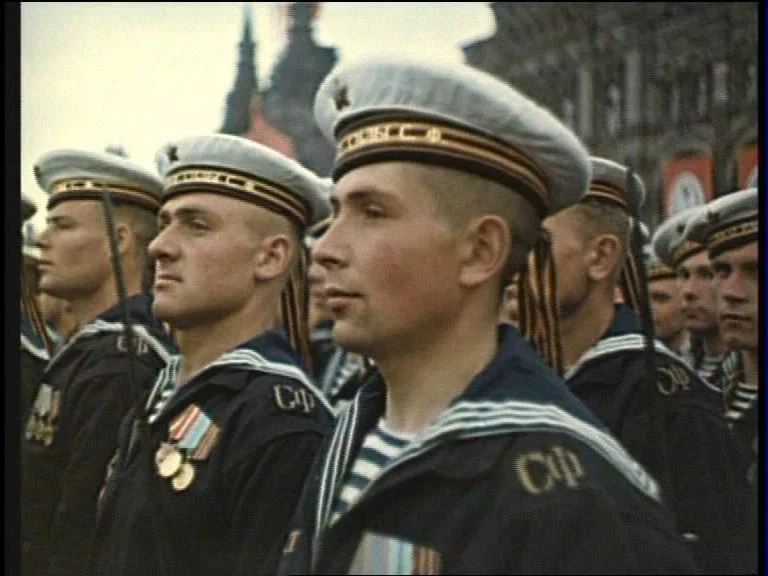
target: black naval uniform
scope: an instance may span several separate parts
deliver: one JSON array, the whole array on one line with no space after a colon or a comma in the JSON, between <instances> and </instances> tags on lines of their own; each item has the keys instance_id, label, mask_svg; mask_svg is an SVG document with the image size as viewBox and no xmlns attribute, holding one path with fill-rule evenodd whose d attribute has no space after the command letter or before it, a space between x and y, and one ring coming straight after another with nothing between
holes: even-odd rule
<instances>
[{"instance_id":1,"label":"black naval uniform","mask_svg":"<svg viewBox=\"0 0 768 576\"><path fill-rule=\"evenodd\" d=\"M753 398L745 399L740 388L744 378L741 354L736 351L730 351L725 357L716 374L715 381L719 389L724 390L723 399L726 418L736 440L738 457L736 474L740 486L748 494L745 512L740 515L740 527L733 538L739 547L737 558L737 569L739 573L757 573L759 557L758 537L759 531L759 502L758 497L760 468L759 449L759 412L760 392Z\"/></svg>"},{"instance_id":2,"label":"black naval uniform","mask_svg":"<svg viewBox=\"0 0 768 576\"><path fill-rule=\"evenodd\" d=\"M32 327L31 323L22 310L21 323L20 346L20 422L23 439L23 434L34 398L46 367L50 359L48 353L42 340Z\"/></svg>"},{"instance_id":3,"label":"black naval uniform","mask_svg":"<svg viewBox=\"0 0 768 576\"><path fill-rule=\"evenodd\" d=\"M499 327L500 345L496 357L428 428L416 435L406 447L364 490L357 501L330 526L331 506L355 460L364 439L383 415L386 395L382 377L374 372L339 418L333 436L327 440L311 474L285 544L279 574L410 573L430 574L531 573L693 573L696 568L682 540L675 532L668 510L657 499L657 483L631 458L545 364L513 326Z\"/></svg>"},{"instance_id":4,"label":"black naval uniform","mask_svg":"<svg viewBox=\"0 0 768 576\"><path fill-rule=\"evenodd\" d=\"M735 569L732 530L737 520L735 511L744 498L744 491L739 489L734 472L734 441L722 416L722 401L718 392L703 382L681 359L657 341L655 358L656 376L648 379L645 361L645 344L638 319L626 305L618 305L613 323L600 340L566 371L565 377L571 390L603 421L628 450L660 483L663 497L672 511L679 531L684 535L703 570L715 573L728 573Z\"/></svg>"},{"instance_id":5,"label":"black naval uniform","mask_svg":"<svg viewBox=\"0 0 768 576\"><path fill-rule=\"evenodd\" d=\"M103 576L146 575L171 576L273 574L279 560L287 528L309 468L324 435L331 430L332 418L327 402L299 367L299 359L282 334L271 330L220 356L173 392L159 412L150 407L148 441L135 434L133 413L122 426L118 458L105 486L93 547L90 573ZM159 376L153 394L156 398L175 381L181 359L176 356Z\"/></svg>"},{"instance_id":6,"label":"black naval uniform","mask_svg":"<svg viewBox=\"0 0 768 576\"><path fill-rule=\"evenodd\" d=\"M332 337L333 321L323 319L312 333L313 375L320 389L328 400L335 414L339 413L352 399L370 370L371 363L358 354L348 352L334 342Z\"/></svg>"},{"instance_id":7,"label":"black naval uniform","mask_svg":"<svg viewBox=\"0 0 768 576\"><path fill-rule=\"evenodd\" d=\"M29 575L82 575L88 546L96 515L97 497L108 462L116 450L119 424L136 398L128 377L128 357L120 307L116 306L85 325L51 360L45 372L27 423L22 448L22 573ZM138 385L147 390L169 356L169 344L161 325L152 318L150 297L142 294L127 298L126 305L134 328L135 374Z\"/></svg>"}]
</instances>

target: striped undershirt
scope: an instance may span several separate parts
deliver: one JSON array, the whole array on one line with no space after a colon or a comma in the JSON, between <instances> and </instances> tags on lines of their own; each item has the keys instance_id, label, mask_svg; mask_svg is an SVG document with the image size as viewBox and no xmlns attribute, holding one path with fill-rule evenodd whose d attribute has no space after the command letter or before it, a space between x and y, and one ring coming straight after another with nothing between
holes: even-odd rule
<instances>
[{"instance_id":1,"label":"striped undershirt","mask_svg":"<svg viewBox=\"0 0 768 576\"><path fill-rule=\"evenodd\" d=\"M389 463L397 457L415 436L399 433L395 434L387 428L382 417L375 428L369 432L365 439L355 462L339 494L335 497L331 519L332 524L356 502L363 491L380 473Z\"/></svg>"},{"instance_id":2,"label":"striped undershirt","mask_svg":"<svg viewBox=\"0 0 768 576\"><path fill-rule=\"evenodd\" d=\"M717 356L705 355L701 362L697 372L700 377L707 382L712 383L716 374L718 367L723 360L723 356Z\"/></svg>"},{"instance_id":3,"label":"striped undershirt","mask_svg":"<svg viewBox=\"0 0 768 576\"><path fill-rule=\"evenodd\" d=\"M744 415L751 407L756 400L758 395L758 386L755 384L749 384L739 381L730 394L726 404L725 418L731 425L742 419Z\"/></svg>"}]
</instances>

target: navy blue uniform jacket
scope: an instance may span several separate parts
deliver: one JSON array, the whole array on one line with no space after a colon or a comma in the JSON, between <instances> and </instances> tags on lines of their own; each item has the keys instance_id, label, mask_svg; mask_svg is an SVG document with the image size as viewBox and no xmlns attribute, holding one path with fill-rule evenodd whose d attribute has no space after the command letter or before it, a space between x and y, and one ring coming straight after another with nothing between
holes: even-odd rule
<instances>
[{"instance_id":1,"label":"navy blue uniform jacket","mask_svg":"<svg viewBox=\"0 0 768 576\"><path fill-rule=\"evenodd\" d=\"M224 354L190 378L171 397L149 426L147 436L137 435L132 413L122 427L119 452L105 487L92 552L90 572L101 576L142 575L172 576L274 574L288 527L309 468L322 440L333 424L327 402L299 366L299 359L282 334L269 331ZM163 443L174 443L188 464L194 468L194 478L182 488L173 485L173 478L161 476L154 458ZM159 376L156 389L174 380L180 363L177 356ZM177 426L190 412L199 414L188 423L189 433L178 432Z\"/></svg>"},{"instance_id":2,"label":"navy blue uniform jacket","mask_svg":"<svg viewBox=\"0 0 768 576\"><path fill-rule=\"evenodd\" d=\"M696 568L659 497L656 482L619 445L513 327L501 327L498 354L460 396L369 484L355 504L333 524L329 524L331 505L355 459L366 433L374 427L384 411L385 387L379 373L369 379L338 420L334 434L324 446L307 485L285 545L279 574L412 573L428 574L603 573L692 573Z\"/></svg>"},{"instance_id":3,"label":"navy blue uniform jacket","mask_svg":"<svg viewBox=\"0 0 768 576\"><path fill-rule=\"evenodd\" d=\"M737 480L736 446L722 414L722 396L707 384L676 355L660 343L656 343L654 376L649 377L645 362L644 342L638 318L624 305L619 305L612 324L600 340L582 355L579 361L565 373L565 377L572 392L586 404L660 484L663 498L673 512L678 530L685 538L702 569L709 573L731 573L735 568L736 553L733 534L740 522L746 493Z\"/></svg>"},{"instance_id":4,"label":"navy blue uniform jacket","mask_svg":"<svg viewBox=\"0 0 768 576\"><path fill-rule=\"evenodd\" d=\"M107 464L116 450L118 431L121 421L136 400L139 391L130 389L127 349L120 306L115 306L84 326L51 360L44 374L27 422L22 447L21 511L22 515L22 565L24 574L45 575L81 575L85 565L88 544L96 517L97 499ZM136 384L145 393L169 356L171 343L162 327L151 315L151 301L147 295L135 295L125 301L134 330L133 340Z\"/></svg>"}]
</instances>

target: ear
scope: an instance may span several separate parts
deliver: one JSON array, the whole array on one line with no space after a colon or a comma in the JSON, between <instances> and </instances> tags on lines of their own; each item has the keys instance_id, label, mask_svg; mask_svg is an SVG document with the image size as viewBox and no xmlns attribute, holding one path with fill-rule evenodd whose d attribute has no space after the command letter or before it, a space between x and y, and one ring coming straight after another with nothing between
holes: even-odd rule
<instances>
[{"instance_id":1,"label":"ear","mask_svg":"<svg viewBox=\"0 0 768 576\"><path fill-rule=\"evenodd\" d=\"M510 232L507 224L500 216L488 214L477 218L471 222L459 244L459 281L462 286L467 288L476 287L502 271L506 264L510 250Z\"/></svg>"},{"instance_id":2,"label":"ear","mask_svg":"<svg viewBox=\"0 0 768 576\"><path fill-rule=\"evenodd\" d=\"M621 245L618 238L612 234L601 234L592 239L589 244L587 256L587 274L589 279L595 282L600 282L612 277L617 269L620 265Z\"/></svg>"},{"instance_id":3,"label":"ear","mask_svg":"<svg viewBox=\"0 0 768 576\"><path fill-rule=\"evenodd\" d=\"M261 241L255 256L254 277L257 281L269 281L283 274L289 266L291 261L294 248L289 236L285 234L277 234L264 237Z\"/></svg>"},{"instance_id":4,"label":"ear","mask_svg":"<svg viewBox=\"0 0 768 576\"><path fill-rule=\"evenodd\" d=\"M121 256L123 256L134 249L135 238L129 226L124 222L117 221L115 224L115 234L117 242L118 252Z\"/></svg>"}]
</instances>

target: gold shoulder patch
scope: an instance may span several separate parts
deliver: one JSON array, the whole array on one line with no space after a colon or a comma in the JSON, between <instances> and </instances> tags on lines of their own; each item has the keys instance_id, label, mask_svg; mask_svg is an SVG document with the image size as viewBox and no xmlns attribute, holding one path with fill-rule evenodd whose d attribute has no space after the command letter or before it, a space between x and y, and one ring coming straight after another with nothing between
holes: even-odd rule
<instances>
[{"instance_id":1,"label":"gold shoulder patch","mask_svg":"<svg viewBox=\"0 0 768 576\"><path fill-rule=\"evenodd\" d=\"M554 445L547 449L526 451L518 456L516 460L516 469L518 478L523 488L528 492L535 495L540 495L550 492L560 485L574 490L580 486L585 475L585 471L578 454L573 451L558 445Z\"/></svg>"},{"instance_id":2,"label":"gold shoulder patch","mask_svg":"<svg viewBox=\"0 0 768 576\"><path fill-rule=\"evenodd\" d=\"M656 386L660 393L666 396L670 396L682 392L688 392L691 388L691 380L689 375L683 367L673 364L668 365L657 368L656 381Z\"/></svg>"},{"instance_id":3,"label":"gold shoulder patch","mask_svg":"<svg viewBox=\"0 0 768 576\"><path fill-rule=\"evenodd\" d=\"M148 343L137 336L138 335L133 334L131 340L134 351L137 356L144 356L150 352ZM117 335L116 340L116 348L119 352L126 353L128 349L127 339L123 333Z\"/></svg>"},{"instance_id":4,"label":"gold shoulder patch","mask_svg":"<svg viewBox=\"0 0 768 576\"><path fill-rule=\"evenodd\" d=\"M273 398L278 408L284 411L298 411L307 414L311 414L315 408L316 404L315 399L309 391L302 387L297 388L284 384L278 384L273 386Z\"/></svg>"}]
</instances>

